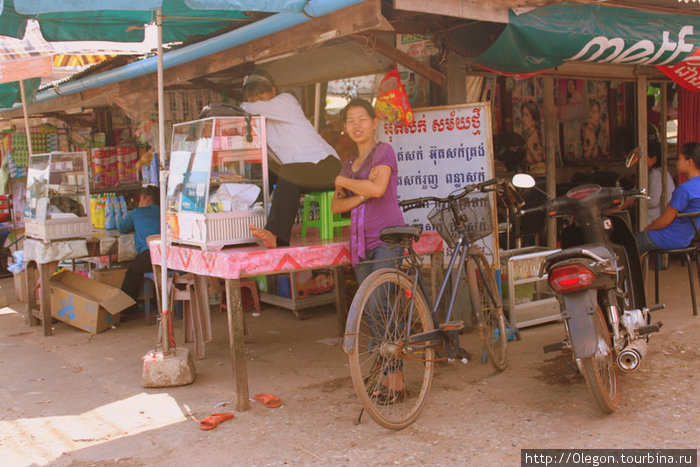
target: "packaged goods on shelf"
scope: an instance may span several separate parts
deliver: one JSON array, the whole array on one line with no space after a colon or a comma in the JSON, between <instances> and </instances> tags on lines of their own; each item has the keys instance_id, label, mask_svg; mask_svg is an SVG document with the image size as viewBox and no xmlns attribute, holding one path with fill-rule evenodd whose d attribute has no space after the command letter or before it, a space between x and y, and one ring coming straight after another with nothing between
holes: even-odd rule
<instances>
[{"instance_id":1,"label":"packaged goods on shelf","mask_svg":"<svg viewBox=\"0 0 700 467\"><path fill-rule=\"evenodd\" d=\"M91 161L93 178L92 179L92 187L99 188L112 187L122 183L138 182L136 167L136 163L138 158L138 154L135 146L120 146L118 147L109 147L93 148Z\"/></svg>"}]
</instances>

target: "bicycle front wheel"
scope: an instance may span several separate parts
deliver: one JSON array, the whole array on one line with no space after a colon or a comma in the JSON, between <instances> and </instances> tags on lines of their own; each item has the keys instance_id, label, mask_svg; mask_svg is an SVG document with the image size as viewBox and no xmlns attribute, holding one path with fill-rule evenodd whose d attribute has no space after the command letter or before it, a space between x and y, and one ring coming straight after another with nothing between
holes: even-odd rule
<instances>
[{"instance_id":1,"label":"bicycle front wheel","mask_svg":"<svg viewBox=\"0 0 700 467\"><path fill-rule=\"evenodd\" d=\"M497 370L502 371L506 368L508 362L507 349L507 337L503 309L493 271L482 251L476 245L469 250L466 270L470 299L478 333L484 345L489 361Z\"/></svg>"},{"instance_id":2,"label":"bicycle front wheel","mask_svg":"<svg viewBox=\"0 0 700 467\"><path fill-rule=\"evenodd\" d=\"M389 429L401 430L415 421L423 407L432 382L435 349L427 343L415 343L413 347L408 346L409 337L434 329L427 304L422 294L412 289L413 281L407 274L393 269L381 269L374 272L363 281L352 302L345 337L354 337L354 344L349 352L349 364L354 386L364 408L377 423Z\"/></svg>"}]
</instances>

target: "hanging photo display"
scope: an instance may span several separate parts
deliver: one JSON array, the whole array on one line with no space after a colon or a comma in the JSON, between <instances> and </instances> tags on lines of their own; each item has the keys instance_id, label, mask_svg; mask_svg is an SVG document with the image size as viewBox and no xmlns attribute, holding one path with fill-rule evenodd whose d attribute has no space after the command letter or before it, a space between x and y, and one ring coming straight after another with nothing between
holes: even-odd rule
<instances>
[{"instance_id":1,"label":"hanging photo display","mask_svg":"<svg viewBox=\"0 0 700 467\"><path fill-rule=\"evenodd\" d=\"M490 106L487 102L457 106L414 109L414 121L407 126L381 121L378 130L378 139L391 144L397 156L398 168L398 180L397 187L399 200L429 196L444 197L456 190L470 184L486 181L494 177L494 160L493 155ZM484 209L477 210L474 218L470 220L470 229L492 229L495 224L495 199L488 199L486 194L481 196L485 201L476 199L475 203L483 205ZM428 218L432 206L408 211L403 215L407 224L421 224L425 231L435 230ZM489 256L493 255L493 236L489 235L481 245Z\"/></svg>"},{"instance_id":2,"label":"hanging photo display","mask_svg":"<svg viewBox=\"0 0 700 467\"><path fill-rule=\"evenodd\" d=\"M525 143L526 150L525 163L530 173L537 174L544 173L545 167L545 156L543 144L543 91L542 78L535 77L521 80L511 80L513 107L513 131L521 135Z\"/></svg>"},{"instance_id":3,"label":"hanging photo display","mask_svg":"<svg viewBox=\"0 0 700 467\"><path fill-rule=\"evenodd\" d=\"M609 158L611 153L610 146L610 120L608 110L608 87L606 81L586 81L578 79L558 79L555 93L559 119L561 123L562 141L562 149L565 160L569 162Z\"/></svg>"}]
</instances>

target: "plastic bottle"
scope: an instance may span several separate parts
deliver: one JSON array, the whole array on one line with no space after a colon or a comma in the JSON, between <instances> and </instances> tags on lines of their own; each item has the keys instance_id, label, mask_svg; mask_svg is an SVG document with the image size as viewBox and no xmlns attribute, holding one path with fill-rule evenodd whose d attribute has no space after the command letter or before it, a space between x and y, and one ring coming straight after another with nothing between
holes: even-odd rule
<instances>
[{"instance_id":1,"label":"plastic bottle","mask_svg":"<svg viewBox=\"0 0 700 467\"><path fill-rule=\"evenodd\" d=\"M103 195L99 195L97 199L96 208L96 228L105 228L105 198Z\"/></svg>"},{"instance_id":2,"label":"plastic bottle","mask_svg":"<svg viewBox=\"0 0 700 467\"><path fill-rule=\"evenodd\" d=\"M121 223L121 222L126 216L128 212L127 209L127 204L123 195L119 195L118 202L120 214L120 219L118 225L117 223L117 228Z\"/></svg>"},{"instance_id":3,"label":"plastic bottle","mask_svg":"<svg viewBox=\"0 0 700 467\"><path fill-rule=\"evenodd\" d=\"M90 198L90 208L91 222L93 227L97 227L97 198L95 194L93 194Z\"/></svg>"},{"instance_id":4,"label":"plastic bottle","mask_svg":"<svg viewBox=\"0 0 700 467\"><path fill-rule=\"evenodd\" d=\"M151 176L150 184L155 184L153 185L159 186L159 157L158 153L154 152L153 155L150 166L150 178Z\"/></svg>"},{"instance_id":5,"label":"plastic bottle","mask_svg":"<svg viewBox=\"0 0 700 467\"><path fill-rule=\"evenodd\" d=\"M106 200L105 213L105 229L109 230L111 229L115 229L115 212L113 200L113 196L107 196Z\"/></svg>"}]
</instances>

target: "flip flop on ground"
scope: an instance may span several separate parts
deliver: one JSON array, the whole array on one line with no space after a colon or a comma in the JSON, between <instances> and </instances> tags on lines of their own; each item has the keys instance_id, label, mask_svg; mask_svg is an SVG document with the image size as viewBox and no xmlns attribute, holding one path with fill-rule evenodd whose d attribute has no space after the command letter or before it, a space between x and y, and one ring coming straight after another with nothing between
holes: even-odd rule
<instances>
[{"instance_id":1,"label":"flip flop on ground","mask_svg":"<svg viewBox=\"0 0 700 467\"><path fill-rule=\"evenodd\" d=\"M219 424L224 421L234 418L234 413L222 412L224 413L216 413L211 415L200 421L200 425L199 426L201 430L210 430L214 428Z\"/></svg>"},{"instance_id":2,"label":"flip flop on ground","mask_svg":"<svg viewBox=\"0 0 700 467\"><path fill-rule=\"evenodd\" d=\"M276 396L272 394L266 393L261 393L253 396L254 399L262 403L266 406L270 408L275 408L280 407L282 403L280 399Z\"/></svg>"}]
</instances>

